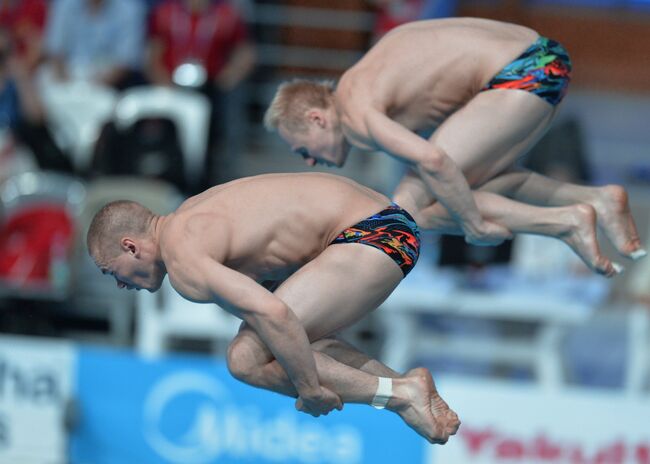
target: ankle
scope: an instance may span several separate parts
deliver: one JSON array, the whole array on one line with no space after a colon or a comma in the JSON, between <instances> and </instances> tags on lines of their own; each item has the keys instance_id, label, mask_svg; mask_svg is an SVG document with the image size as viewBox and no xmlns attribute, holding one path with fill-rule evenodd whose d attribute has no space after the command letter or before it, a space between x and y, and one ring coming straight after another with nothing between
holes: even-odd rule
<instances>
[{"instance_id":1,"label":"ankle","mask_svg":"<svg viewBox=\"0 0 650 464\"><path fill-rule=\"evenodd\" d=\"M392 394L387 404L386 405L386 409L393 411L400 410L410 405L411 401L410 395L408 393L409 379L401 378L394 378L392 388Z\"/></svg>"},{"instance_id":2,"label":"ankle","mask_svg":"<svg viewBox=\"0 0 650 464\"><path fill-rule=\"evenodd\" d=\"M393 385L392 378L379 376L381 377L377 377L377 386L375 394L370 404L377 409L384 409L391 398L393 393Z\"/></svg>"}]
</instances>

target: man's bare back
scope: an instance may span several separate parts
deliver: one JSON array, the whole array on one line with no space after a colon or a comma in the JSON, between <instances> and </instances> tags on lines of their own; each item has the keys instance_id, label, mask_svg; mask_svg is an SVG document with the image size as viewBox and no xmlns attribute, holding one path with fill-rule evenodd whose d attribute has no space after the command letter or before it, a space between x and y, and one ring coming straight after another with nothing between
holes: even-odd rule
<instances>
[{"instance_id":1,"label":"man's bare back","mask_svg":"<svg viewBox=\"0 0 650 464\"><path fill-rule=\"evenodd\" d=\"M452 113L469 101L505 65L535 41L538 35L535 31L521 26L483 19L471 18L453 18L455 19L415 22L395 29L382 38L360 61L343 74L336 88L336 104L341 113L344 129L352 137L368 137L363 121L365 113L371 109L381 112L412 131L431 129L436 127Z\"/></svg>"},{"instance_id":2,"label":"man's bare back","mask_svg":"<svg viewBox=\"0 0 650 464\"><path fill-rule=\"evenodd\" d=\"M176 280L175 269L185 269L195 252L208 254L229 268L239 271L257 281L282 280L322 252L343 229L380 210L390 203L387 197L346 179L322 173L302 174L272 174L236 180L210 189L184 202L173 215L169 215L161 232L161 246L165 262L175 262L168 270L171 280ZM187 253L187 247L194 248L193 253Z\"/></svg>"}]
</instances>

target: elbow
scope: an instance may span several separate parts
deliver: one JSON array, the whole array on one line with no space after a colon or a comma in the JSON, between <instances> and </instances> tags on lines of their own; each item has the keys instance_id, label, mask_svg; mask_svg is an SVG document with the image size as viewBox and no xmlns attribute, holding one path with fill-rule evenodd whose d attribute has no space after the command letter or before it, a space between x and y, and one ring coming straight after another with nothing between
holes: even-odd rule
<instances>
[{"instance_id":1,"label":"elbow","mask_svg":"<svg viewBox=\"0 0 650 464\"><path fill-rule=\"evenodd\" d=\"M289 317L289 309L285 303L279 300L271 304L270 304L264 314L269 318L273 320L282 322L286 321Z\"/></svg>"},{"instance_id":2,"label":"elbow","mask_svg":"<svg viewBox=\"0 0 650 464\"><path fill-rule=\"evenodd\" d=\"M243 318L253 327L258 327L261 325L273 327L280 327L286 325L286 322L289 318L289 309L283 302L278 300L278 301L269 302L248 313L248 317Z\"/></svg>"},{"instance_id":3,"label":"elbow","mask_svg":"<svg viewBox=\"0 0 650 464\"><path fill-rule=\"evenodd\" d=\"M429 151L420 158L419 164L419 168L424 171L428 174L434 176L438 175L444 168L446 164L447 157L444 153L437 151Z\"/></svg>"}]
</instances>

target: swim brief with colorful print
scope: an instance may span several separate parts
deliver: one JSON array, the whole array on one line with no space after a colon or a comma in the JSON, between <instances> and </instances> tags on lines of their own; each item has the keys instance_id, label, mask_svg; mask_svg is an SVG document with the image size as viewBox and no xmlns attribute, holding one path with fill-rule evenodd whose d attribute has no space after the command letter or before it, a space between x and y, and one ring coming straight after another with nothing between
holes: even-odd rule
<instances>
[{"instance_id":1,"label":"swim brief with colorful print","mask_svg":"<svg viewBox=\"0 0 650 464\"><path fill-rule=\"evenodd\" d=\"M555 106L560 103L567 91L572 67L570 59L564 47L556 41L540 36L537 41L526 50L517 58L501 70L482 90L497 89L517 89L531 92Z\"/></svg>"},{"instance_id":2,"label":"swim brief with colorful print","mask_svg":"<svg viewBox=\"0 0 650 464\"><path fill-rule=\"evenodd\" d=\"M330 244L347 243L358 243L368 245L379 249L388 255L400 267L405 277L416 264L419 255L420 245L420 235L418 226L410 214L393 202L390 206L340 233Z\"/></svg>"}]
</instances>

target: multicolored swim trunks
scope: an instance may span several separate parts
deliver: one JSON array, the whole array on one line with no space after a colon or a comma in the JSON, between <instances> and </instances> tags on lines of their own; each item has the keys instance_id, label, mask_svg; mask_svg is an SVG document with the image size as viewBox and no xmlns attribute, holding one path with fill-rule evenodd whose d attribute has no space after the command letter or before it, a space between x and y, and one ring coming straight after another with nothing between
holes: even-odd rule
<instances>
[{"instance_id":1,"label":"multicolored swim trunks","mask_svg":"<svg viewBox=\"0 0 650 464\"><path fill-rule=\"evenodd\" d=\"M358 243L368 245L379 249L392 258L406 276L416 264L419 255L420 245L420 235L418 226L410 214L393 202L390 206L340 233L330 244L347 243Z\"/></svg>"},{"instance_id":2,"label":"multicolored swim trunks","mask_svg":"<svg viewBox=\"0 0 650 464\"><path fill-rule=\"evenodd\" d=\"M555 106L562 100L568 88L572 66L571 61L564 47L556 41L540 36L537 41L512 62L502 69L482 90L497 89L519 89L533 93Z\"/></svg>"}]
</instances>

